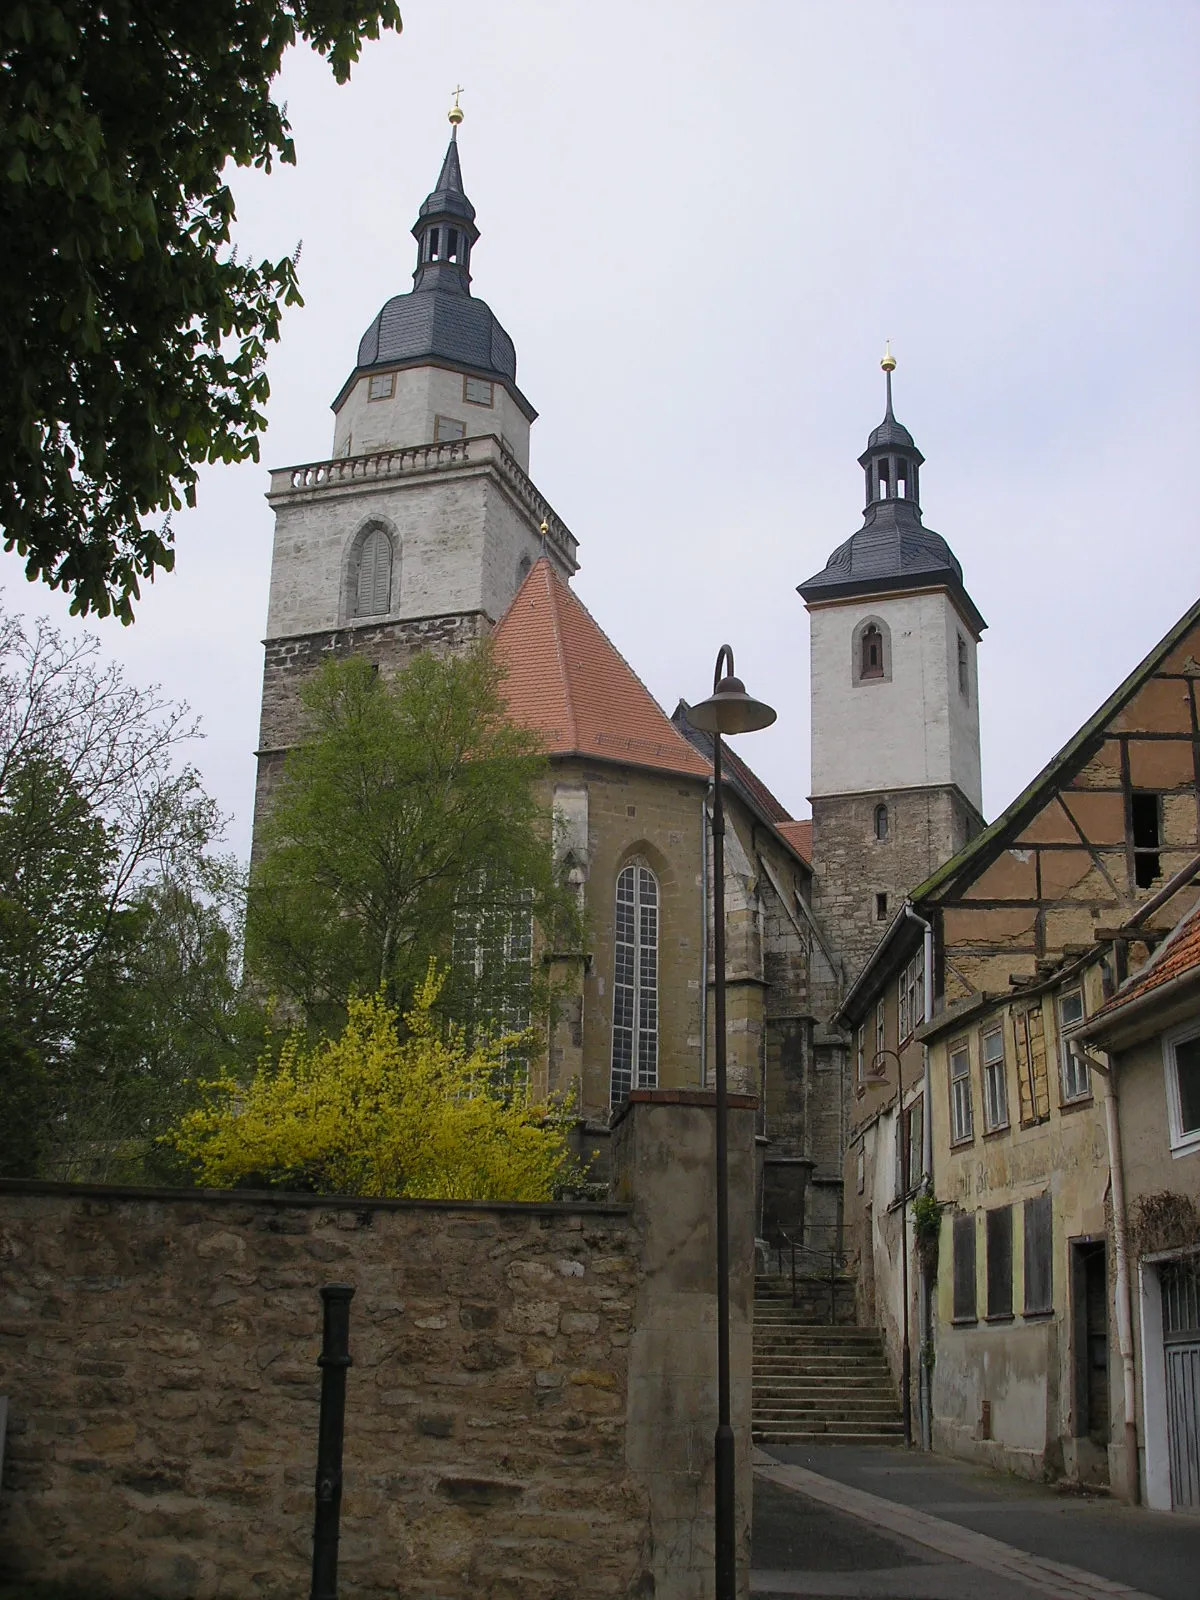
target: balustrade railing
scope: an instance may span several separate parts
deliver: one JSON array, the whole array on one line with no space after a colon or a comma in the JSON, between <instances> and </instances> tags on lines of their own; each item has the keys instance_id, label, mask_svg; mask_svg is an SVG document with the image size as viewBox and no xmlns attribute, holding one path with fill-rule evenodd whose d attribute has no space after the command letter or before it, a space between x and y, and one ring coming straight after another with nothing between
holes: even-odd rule
<instances>
[{"instance_id":1,"label":"balustrade railing","mask_svg":"<svg viewBox=\"0 0 1200 1600\"><path fill-rule=\"evenodd\" d=\"M272 473L271 495L276 496L292 491L319 490L412 474L453 470L489 462L495 465L515 496L538 527L545 523L545 536L560 551L574 570L577 541L513 456L495 436L487 435L458 440L393 448L285 468Z\"/></svg>"}]
</instances>

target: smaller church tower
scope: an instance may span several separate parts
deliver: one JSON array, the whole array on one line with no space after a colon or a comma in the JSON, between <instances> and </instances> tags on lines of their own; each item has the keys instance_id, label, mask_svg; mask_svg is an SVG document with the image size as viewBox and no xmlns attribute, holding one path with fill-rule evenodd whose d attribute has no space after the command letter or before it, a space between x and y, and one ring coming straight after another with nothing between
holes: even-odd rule
<instances>
[{"instance_id":1,"label":"smaller church tower","mask_svg":"<svg viewBox=\"0 0 1200 1600\"><path fill-rule=\"evenodd\" d=\"M983 826L976 651L985 622L965 589L962 568L944 538L923 525L918 491L924 458L893 411L892 376L896 363L889 350L881 364L886 376L886 412L858 460L865 473L866 499L863 526L832 553L824 569L799 585L811 622L811 686L813 854L816 909L835 935L852 979L910 890L955 853Z\"/></svg>"}]
</instances>

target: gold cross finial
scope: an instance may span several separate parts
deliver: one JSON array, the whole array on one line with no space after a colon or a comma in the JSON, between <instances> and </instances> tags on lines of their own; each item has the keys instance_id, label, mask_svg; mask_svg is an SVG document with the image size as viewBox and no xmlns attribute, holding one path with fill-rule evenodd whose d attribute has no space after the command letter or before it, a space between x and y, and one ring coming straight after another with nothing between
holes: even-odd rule
<instances>
[{"instance_id":1,"label":"gold cross finial","mask_svg":"<svg viewBox=\"0 0 1200 1600\"><path fill-rule=\"evenodd\" d=\"M464 119L464 114L459 103L459 99L464 87L460 85L454 89L454 103L448 114L448 119L455 130Z\"/></svg>"}]
</instances>

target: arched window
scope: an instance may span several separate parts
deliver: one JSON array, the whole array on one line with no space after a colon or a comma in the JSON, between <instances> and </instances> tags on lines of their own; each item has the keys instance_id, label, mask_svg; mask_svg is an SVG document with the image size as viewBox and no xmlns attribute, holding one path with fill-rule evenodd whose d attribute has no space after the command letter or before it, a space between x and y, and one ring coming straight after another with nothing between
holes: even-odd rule
<instances>
[{"instance_id":1,"label":"arched window","mask_svg":"<svg viewBox=\"0 0 1200 1600\"><path fill-rule=\"evenodd\" d=\"M384 528L375 526L367 532L358 549L353 591L354 599L353 616L366 617L386 615L390 610L393 558L392 540Z\"/></svg>"},{"instance_id":2,"label":"arched window","mask_svg":"<svg viewBox=\"0 0 1200 1600\"><path fill-rule=\"evenodd\" d=\"M520 587L531 569L532 563L530 555L526 553L522 555L518 562L516 578L518 588Z\"/></svg>"},{"instance_id":3,"label":"arched window","mask_svg":"<svg viewBox=\"0 0 1200 1600\"><path fill-rule=\"evenodd\" d=\"M863 631L861 638L861 657L860 678L880 678L884 676L884 642L879 627L874 623L869 623Z\"/></svg>"},{"instance_id":4,"label":"arched window","mask_svg":"<svg viewBox=\"0 0 1200 1600\"><path fill-rule=\"evenodd\" d=\"M874 808L874 832L877 840L886 840L889 835L889 817L887 804L881 803Z\"/></svg>"},{"instance_id":5,"label":"arched window","mask_svg":"<svg viewBox=\"0 0 1200 1600\"><path fill-rule=\"evenodd\" d=\"M624 1102L632 1088L651 1088L657 1085L658 1043L657 973L659 895L656 877L643 863L635 861L625 866L618 875L616 895L612 1054L611 1061L611 1103L615 1108Z\"/></svg>"}]
</instances>

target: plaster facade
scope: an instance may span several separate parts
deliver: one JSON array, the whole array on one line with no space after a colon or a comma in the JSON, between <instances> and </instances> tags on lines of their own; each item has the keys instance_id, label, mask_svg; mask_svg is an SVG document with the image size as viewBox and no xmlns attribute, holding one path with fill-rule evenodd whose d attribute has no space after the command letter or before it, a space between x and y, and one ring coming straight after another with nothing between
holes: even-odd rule
<instances>
[{"instance_id":1,"label":"plaster facade","mask_svg":"<svg viewBox=\"0 0 1200 1600\"><path fill-rule=\"evenodd\" d=\"M882 593L833 602L809 602L812 721L812 794L814 798L946 785L958 788L977 813L982 813L975 634L946 589L930 589L896 594ZM862 676L854 659L862 627L874 619L885 633L885 658L881 677ZM957 655L960 636L968 655L968 692L959 691Z\"/></svg>"},{"instance_id":2,"label":"plaster facade","mask_svg":"<svg viewBox=\"0 0 1200 1600\"><path fill-rule=\"evenodd\" d=\"M413 367L377 367L357 378L336 407L332 452L333 457L369 454L392 448L433 443L446 434L438 425L438 417L461 424L464 435L495 434L505 442L511 454L525 473L529 471L531 408L494 375L475 374L457 367L432 364ZM372 400L370 393L388 389L389 381L393 392Z\"/></svg>"}]
</instances>

